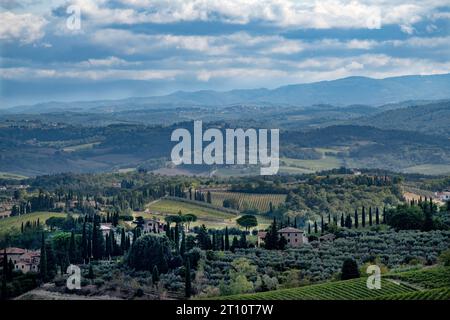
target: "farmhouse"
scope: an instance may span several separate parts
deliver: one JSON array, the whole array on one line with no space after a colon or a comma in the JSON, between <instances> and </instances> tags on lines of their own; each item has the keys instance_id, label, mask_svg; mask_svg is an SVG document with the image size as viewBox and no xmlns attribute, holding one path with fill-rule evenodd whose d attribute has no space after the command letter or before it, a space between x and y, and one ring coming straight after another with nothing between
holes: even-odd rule
<instances>
[{"instance_id":1,"label":"farmhouse","mask_svg":"<svg viewBox=\"0 0 450 320\"><path fill-rule=\"evenodd\" d=\"M143 219L143 223L141 225L142 231L145 233L159 233L164 232L164 223L161 222L157 219Z\"/></svg>"},{"instance_id":2,"label":"farmhouse","mask_svg":"<svg viewBox=\"0 0 450 320\"><path fill-rule=\"evenodd\" d=\"M287 227L279 230L277 232L287 240L288 246L294 247L298 247L306 243L308 243L308 240L303 231L299 229L291 227Z\"/></svg>"},{"instance_id":3,"label":"farmhouse","mask_svg":"<svg viewBox=\"0 0 450 320\"><path fill-rule=\"evenodd\" d=\"M450 201L450 191L448 190L446 190L442 192L436 192L435 195L442 201Z\"/></svg>"},{"instance_id":4,"label":"farmhouse","mask_svg":"<svg viewBox=\"0 0 450 320\"><path fill-rule=\"evenodd\" d=\"M10 216L11 212L12 211L6 210L2 210L4 209L0 208L0 219L7 218Z\"/></svg>"},{"instance_id":5,"label":"farmhouse","mask_svg":"<svg viewBox=\"0 0 450 320\"><path fill-rule=\"evenodd\" d=\"M257 243L258 247L261 247L263 245L267 232L263 231L258 231L257 238Z\"/></svg>"},{"instance_id":6,"label":"farmhouse","mask_svg":"<svg viewBox=\"0 0 450 320\"><path fill-rule=\"evenodd\" d=\"M100 226L100 231L101 231L103 236L105 237L105 236L110 234L110 233L113 228L111 223L101 223Z\"/></svg>"},{"instance_id":7,"label":"farmhouse","mask_svg":"<svg viewBox=\"0 0 450 320\"><path fill-rule=\"evenodd\" d=\"M319 237L319 242L334 241L334 240L336 237L334 234L330 233L324 235Z\"/></svg>"},{"instance_id":8,"label":"farmhouse","mask_svg":"<svg viewBox=\"0 0 450 320\"><path fill-rule=\"evenodd\" d=\"M7 259L12 261L14 265L14 269L17 271L20 271L24 273L33 272L39 272L40 254L40 250L36 250L36 251L19 248L12 247L10 248L6 248ZM3 256L4 250L1 250L0 263L3 263Z\"/></svg>"}]
</instances>

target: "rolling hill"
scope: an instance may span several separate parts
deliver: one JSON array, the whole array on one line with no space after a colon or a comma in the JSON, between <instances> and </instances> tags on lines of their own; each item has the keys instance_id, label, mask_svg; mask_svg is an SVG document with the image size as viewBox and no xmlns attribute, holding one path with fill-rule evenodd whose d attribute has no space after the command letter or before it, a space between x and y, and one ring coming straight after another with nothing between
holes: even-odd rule
<instances>
[{"instance_id":1,"label":"rolling hill","mask_svg":"<svg viewBox=\"0 0 450 320\"><path fill-rule=\"evenodd\" d=\"M438 135L442 135L446 137L450 137L450 102L448 99L447 101L435 102L423 105L419 105L385 111L374 115L370 115L359 119L352 120L353 124L374 126L378 128L387 129L395 128L401 130L409 130Z\"/></svg>"},{"instance_id":2,"label":"rolling hill","mask_svg":"<svg viewBox=\"0 0 450 320\"><path fill-rule=\"evenodd\" d=\"M424 76L416 75L376 79L364 77L351 77L335 80L310 83L288 85L273 89L259 88L261 89L234 90L222 92L209 90L190 92L178 91L168 95L138 98L131 98L119 100L112 100L68 102L51 102L28 106L20 106L1 111L9 113L40 113L60 110L109 112L124 110L152 108L165 108L185 106L221 106L233 104L247 103L271 106L282 104L289 105L305 106L317 104L330 104L340 106L356 104L375 105L381 105L409 100L446 99L450 98L450 73L440 75L428 75Z\"/></svg>"}]
</instances>

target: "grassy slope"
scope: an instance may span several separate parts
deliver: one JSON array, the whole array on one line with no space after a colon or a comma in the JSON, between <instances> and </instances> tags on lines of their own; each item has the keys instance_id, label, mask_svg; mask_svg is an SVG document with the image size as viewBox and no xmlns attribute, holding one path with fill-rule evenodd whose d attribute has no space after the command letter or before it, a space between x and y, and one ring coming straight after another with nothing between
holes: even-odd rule
<instances>
[{"instance_id":1,"label":"grassy slope","mask_svg":"<svg viewBox=\"0 0 450 320\"><path fill-rule=\"evenodd\" d=\"M0 219L0 234L2 234L13 228L20 229L22 222L25 223L28 221L36 221L38 218L40 221L40 223L45 223L46 220L51 217L65 217L66 215L65 213L45 212L37 212L33 213L20 216L10 217L11 218Z\"/></svg>"},{"instance_id":2,"label":"grassy slope","mask_svg":"<svg viewBox=\"0 0 450 320\"><path fill-rule=\"evenodd\" d=\"M13 179L17 180L26 179L27 177L25 176L12 173L4 172L0 172L0 179Z\"/></svg>"},{"instance_id":3,"label":"grassy slope","mask_svg":"<svg viewBox=\"0 0 450 320\"><path fill-rule=\"evenodd\" d=\"M204 224L210 228L237 227L235 219L236 220L237 216L233 214L219 211L214 209L200 206L194 204L165 199L148 205L150 210L160 212L163 216L167 215L176 214L180 211L184 214L191 213L195 214L198 219L196 222L191 224L192 226ZM263 228L271 222L269 218L258 216L259 228ZM141 214L144 216L157 216L159 215L147 214Z\"/></svg>"}]
</instances>

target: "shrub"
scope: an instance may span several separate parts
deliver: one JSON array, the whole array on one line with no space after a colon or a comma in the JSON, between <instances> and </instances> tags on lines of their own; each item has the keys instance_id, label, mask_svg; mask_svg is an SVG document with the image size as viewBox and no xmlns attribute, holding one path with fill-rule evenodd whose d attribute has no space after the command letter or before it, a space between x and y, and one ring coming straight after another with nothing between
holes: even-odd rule
<instances>
[{"instance_id":1,"label":"shrub","mask_svg":"<svg viewBox=\"0 0 450 320\"><path fill-rule=\"evenodd\" d=\"M450 266L450 249L448 249L440 254L439 259L439 263L443 264L445 266Z\"/></svg>"},{"instance_id":2,"label":"shrub","mask_svg":"<svg viewBox=\"0 0 450 320\"><path fill-rule=\"evenodd\" d=\"M341 272L341 280L346 280L360 277L358 266L355 260L351 259L346 259L343 264Z\"/></svg>"}]
</instances>

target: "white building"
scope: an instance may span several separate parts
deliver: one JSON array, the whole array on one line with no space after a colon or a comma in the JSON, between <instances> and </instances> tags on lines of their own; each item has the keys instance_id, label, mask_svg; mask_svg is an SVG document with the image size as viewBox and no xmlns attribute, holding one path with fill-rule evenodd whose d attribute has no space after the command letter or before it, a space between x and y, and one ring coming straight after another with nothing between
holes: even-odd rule
<instances>
[{"instance_id":1,"label":"white building","mask_svg":"<svg viewBox=\"0 0 450 320\"><path fill-rule=\"evenodd\" d=\"M448 190L441 192L437 192L435 193L436 197L437 197L442 201L450 201L450 191L446 191Z\"/></svg>"}]
</instances>

